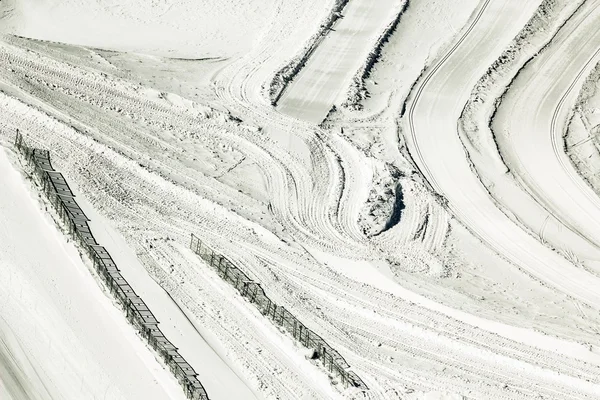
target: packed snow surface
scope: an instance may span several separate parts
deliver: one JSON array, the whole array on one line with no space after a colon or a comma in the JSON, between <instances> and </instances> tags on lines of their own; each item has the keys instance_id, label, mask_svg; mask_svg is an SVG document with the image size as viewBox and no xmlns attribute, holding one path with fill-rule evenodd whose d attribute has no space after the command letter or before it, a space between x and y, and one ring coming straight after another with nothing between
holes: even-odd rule
<instances>
[{"instance_id":1,"label":"packed snow surface","mask_svg":"<svg viewBox=\"0 0 600 400\"><path fill-rule=\"evenodd\" d=\"M57 230L11 149L15 129L20 129L30 144L50 150L54 164L72 184L98 236L158 318L165 332L195 369L212 399L600 399L600 152L599 148L600 2L589 0L420 0L379 2L374 0L121 1L0 1L0 102L0 263L0 398L23 399L176 399L184 396L175 379L154 357L102 290L72 244ZM191 232L245 270L266 292L340 353L369 390L345 387L337 376L250 305L188 248ZM283 92L272 106L274 88Z\"/></svg>"}]
</instances>

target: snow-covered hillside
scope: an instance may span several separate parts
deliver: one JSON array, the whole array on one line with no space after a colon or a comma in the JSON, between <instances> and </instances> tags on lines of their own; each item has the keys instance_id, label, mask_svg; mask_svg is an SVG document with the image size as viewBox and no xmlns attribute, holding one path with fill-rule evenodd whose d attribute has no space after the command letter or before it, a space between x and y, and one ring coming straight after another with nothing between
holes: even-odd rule
<instances>
[{"instance_id":1,"label":"snow-covered hillside","mask_svg":"<svg viewBox=\"0 0 600 400\"><path fill-rule=\"evenodd\" d=\"M378 2L373 0L111 1L2 0L0 8L0 166L0 397L87 399L184 398L173 376L158 362L100 288L73 245L55 228L11 148L16 128L34 145L50 150L53 162L71 182L97 233L160 320L162 328L197 372L211 399L600 399L600 192L597 123L600 2L580 0L468 0L419 0ZM191 232L239 266L277 302L335 349L368 388L345 387L337 374L248 303L188 248ZM112 365L126 366L129 375L115 374Z\"/></svg>"}]
</instances>

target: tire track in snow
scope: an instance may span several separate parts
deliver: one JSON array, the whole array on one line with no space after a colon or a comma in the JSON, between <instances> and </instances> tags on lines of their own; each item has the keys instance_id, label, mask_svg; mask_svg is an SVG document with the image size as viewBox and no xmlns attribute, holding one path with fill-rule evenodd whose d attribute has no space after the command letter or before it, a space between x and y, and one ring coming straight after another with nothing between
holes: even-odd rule
<instances>
[{"instance_id":1,"label":"tire track in snow","mask_svg":"<svg viewBox=\"0 0 600 400\"><path fill-rule=\"evenodd\" d=\"M389 299L382 298L377 300L373 298L373 292L369 289L358 283L352 283L346 279L340 282L341 276L335 278L329 279L325 273L320 267L313 265L308 265L304 263L302 268L298 268L296 273L306 277L303 274L309 273L313 280L318 283L323 282L325 277L329 281L329 285L333 285L327 291L328 294L333 287L338 289L340 298L348 296L349 291L355 291L358 287L363 292L358 299L372 299L368 301L374 303L369 305L369 309L377 308L381 311L391 313L389 318L393 320L406 318L406 315L412 315L411 306L406 310L406 305L402 307L398 307L395 303L389 303ZM147 229L152 229L162 231L160 235L166 235L178 238L185 236L187 240L187 233L188 229L192 229L196 223L205 225L205 228L211 235L223 228L218 228L221 223L217 226L212 226L211 220L197 221L189 221L191 213L185 209L180 216L176 217L167 209L158 211L166 217L164 225L155 225L153 214L155 214L151 209L141 208L138 204L131 208L137 212L133 214L124 213L121 217L125 216L129 224L137 220L143 220L147 226ZM47 141L47 143L57 147L60 152L59 156L64 157L69 154L73 160L78 158L74 157L89 145L90 140L72 134L66 135L62 138L56 136L57 132L44 133L38 130L39 140ZM138 188L139 192L136 196L142 198L146 198L151 194L163 192L169 194L169 197L178 196L180 190L174 188L170 185L162 189L158 187L154 188L146 188L146 185L140 185L141 182L136 182L139 178L132 179L140 174L134 169L135 172L119 178L120 174L114 175L109 175L104 179L114 185L114 181L124 182ZM372 367L367 368L367 365L371 365L375 356L373 349L367 346L359 349L355 349L352 341L348 342L348 339L343 339L348 348L347 352L353 353L357 351L359 356L350 355L353 357L361 357L357 359L357 365L363 365L364 371L371 371L367 374L372 374ZM187 263L178 261L176 263L183 276L183 281L187 284L197 281L200 278L190 275L192 272L185 273L186 269L184 267ZM288 252L283 248L276 258L270 258L273 266L287 272L286 264L290 261L277 260ZM301 294L307 290L312 291L306 285L307 280L301 277L300 281L293 285L292 293ZM447 382L447 387L464 387L466 391L475 389L474 385L467 383L460 383L454 378L450 378ZM223 236L236 235L241 236L235 240L237 248L241 242L249 240L241 238L247 235L242 232L237 233L233 232L221 232ZM421 318L429 326L434 321L438 321L442 325L446 324L439 320L439 316L433 319L430 313L426 312ZM92 176L101 177L96 173L104 169L110 171L117 171L109 165L104 165L97 162L99 161L94 161L94 165L99 167ZM391 335L395 341L404 341L401 331L392 330L384 334L386 336ZM306 298L299 297L293 300L288 296L291 294L286 291L283 297L287 298L287 302L291 301L296 304L301 304L306 302ZM361 317L359 326L379 326L379 323L368 319L363 321ZM308 320L313 320L313 324L318 323L320 327L324 321L316 321L315 317L300 311L300 315ZM118 203L114 204L107 203L106 205L117 214L121 213L120 208L123 208ZM339 332L338 334L334 328L330 334L324 337L330 338L331 336L336 341L340 340ZM482 338L473 343L477 348L484 343L490 343L489 339ZM75 140L72 146L64 147L59 144L65 139L70 140ZM506 345L505 341L500 340L499 344L495 351L505 351ZM345 321L351 321L357 322L357 315L353 313L344 318ZM172 251L168 251L160 259L164 259L172 257L177 254ZM320 301L312 300L321 307L331 303L330 301ZM248 257L246 249L238 249L236 253L232 251L233 255L240 254L244 254ZM266 254L271 254L272 250L268 251L264 250L266 246L255 243ZM391 378L401 380L401 372L397 371ZM326 313L329 315L337 315L339 311L334 308ZM432 388L437 380L428 382L425 387ZM464 324L458 324L455 328L459 331L464 328ZM149 203L158 204L157 199L149 199ZM465 337L471 337L472 331L465 332ZM185 204L188 202L177 201L172 204ZM298 306L291 305L290 309L296 311ZM184 225L180 225L180 221L184 219L187 221ZM561 364L554 363L554 368L563 368L558 366ZM583 371L587 368L582 365L578 369ZM357 300L352 300L347 304L354 304ZM138 234L143 235L144 229L141 229ZM146 176L151 177L146 173L142 173L141 176ZM249 258L249 265L255 264ZM336 323L332 321L330 325L335 327ZM101 146L95 151L100 153ZM135 163L126 163L132 167ZM385 369L389 368L382 365L380 368ZM155 224L162 224L159 219ZM267 366L257 369L258 372ZM416 382L424 382L422 378ZM396 359L402 359L397 354ZM492 393L487 391L480 393ZM67 167L70 170L74 167ZM418 370L414 370L416 375ZM290 393L287 389L285 393ZM477 389L478 392L483 389ZM84 144L88 141L88 145ZM104 192L103 188L100 192ZM312 294L309 298L313 298ZM282 279L285 276L281 275ZM387 303L387 306L382 306ZM324 325L329 327L329 324Z\"/></svg>"},{"instance_id":2,"label":"tire track in snow","mask_svg":"<svg viewBox=\"0 0 600 400\"><path fill-rule=\"evenodd\" d=\"M378 360L385 358L388 351L381 350L374 343L360 346L352 338L364 333L363 327L368 327L368 339L404 343L404 332L394 329L379 333L380 319L357 312L342 314L347 327L341 330L336 322L338 312L349 306L352 310L364 308L386 314L385 318L392 326L396 320L410 325L423 324L429 331L442 333L449 338L458 337L463 346L479 349L491 345L494 353L507 354L509 358L522 358L520 354L509 353L517 344L489 334L477 335L478 330L471 326L407 302L335 272L318 262L308 260L304 253L258 237L251 230L256 227L227 214L213 216L201 209L211 210L215 206L200 201L197 195L165 183L146 171L141 171L133 162L113 165L109 162L101 163L94 160L94 172L102 166L112 173L98 176L101 184L123 182L123 193L133 197L127 208L114 203L114 218L138 227L140 237L147 228L147 237L168 235L186 241L189 230L201 230L204 237L209 237L236 260L247 266L282 298L284 304L320 331L327 340L342 344L346 356L362 368L374 390L367 395L372 398L385 398L388 390L407 380L404 374L409 375L416 386L430 389L443 381L448 388L461 387L465 392L490 393L499 398L511 398L511 393L503 395L500 382L493 389L484 388L472 379L462 380L467 374L491 374L495 367L460 363L459 350L441 362L421 353L420 358L430 365L450 364L449 368L465 375L451 376L431 369L425 377L418 368L405 372L402 366L407 364L399 350L395 356L399 363L379 365ZM277 156L295 163L291 169L278 171L280 183L301 186L297 193L290 189L309 216L297 217L313 232L318 223L318 234L331 243L346 223L346 216L328 215L331 210L341 210L340 199L351 204L352 195L339 196L340 191L351 195L353 189L361 184L361 177L352 177L358 161L339 144L329 143L325 132L311 130L302 125L291 128L319 151L312 162L322 168L314 172L283 151ZM529 363L546 362L555 369L572 376L574 370L594 375L597 367L527 346L522 350L529 358ZM192 293L199 288L192 283L203 280L197 263L186 261L182 254L161 243L153 254L164 260L174 257L178 260L177 274L185 283L185 292ZM76 134L63 132L61 138L73 143L60 149L62 156L80 154L83 159L64 162L85 165L86 148L90 143L81 141ZM285 386L286 373L274 377L276 390L292 397L298 393ZM243 77L245 87L227 86L234 93L239 90L247 99L254 95L248 75ZM340 166L344 168L346 184L339 190L327 189L341 174L335 170ZM269 370L270 357L264 364L250 366L256 374ZM50 143L60 148L60 142L50 134L42 136L39 127L35 132ZM272 144L253 139L267 154ZM286 119L270 116L281 128L290 122ZM331 239L325 227L329 220L335 234ZM315 184L324 186L318 189L319 196L312 196L312 188ZM265 165L273 169L273 160L265 156ZM191 299L193 309L202 310L196 299ZM100 154L105 150L100 146L91 152ZM284 192L281 202L289 202L290 198ZM336 299L344 299L345 304L336 306ZM523 385L534 386L535 382L528 379ZM510 373L509 366L502 366L503 373ZM180 281L175 278L171 284L176 288ZM223 233L223 227L230 224L232 228ZM77 167L69 166L73 173L77 174ZM113 208L113 204L107 201L106 208ZM114 157L109 153L98 158ZM419 343L411 342L413 346L422 347ZM323 286L328 297L323 298ZM286 383L296 382L296 377ZM316 307L322 308L322 316ZM548 361L556 356L556 362ZM311 382L308 387L317 386ZM328 293L336 293L335 298Z\"/></svg>"}]
</instances>

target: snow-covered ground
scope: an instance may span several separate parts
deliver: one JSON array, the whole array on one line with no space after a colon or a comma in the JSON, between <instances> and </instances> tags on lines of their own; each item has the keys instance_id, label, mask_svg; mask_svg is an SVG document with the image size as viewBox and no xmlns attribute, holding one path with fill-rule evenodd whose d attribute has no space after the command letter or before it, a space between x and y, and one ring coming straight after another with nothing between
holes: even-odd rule
<instances>
[{"instance_id":1,"label":"snow-covered ground","mask_svg":"<svg viewBox=\"0 0 600 400\"><path fill-rule=\"evenodd\" d=\"M197 371L211 398L359 399L600 399L600 291L598 223L600 153L596 149L598 2L559 0L467 0L417 0L382 3L372 0L277 0L149 2L23 1L0 2L0 31L54 42L5 35L0 42L0 143L9 149L14 129L20 128L30 143L50 150L55 164L74 186L96 233L162 323L163 329ZM64 357L85 358L85 386L72 373L45 375L49 349L33 347L27 320L0 308L0 377L0 396L46 398L45 390L80 390L60 398L92 398L109 381L127 398L143 398L93 356L95 332L76 339L74 349L61 348ZM364 392L344 387L301 347L263 318L186 247L192 232L242 267L280 303L333 346L370 388ZM129 349L117 358L141 381L156 373L154 381L138 383L153 396L183 396L174 379L155 361L65 241L64 246L90 293L73 309L54 302L50 268L37 281L26 274L33 266L12 266L0 279L1 287L15 290L9 278L48 298L40 315L55 313L61 324L46 328L57 344L76 317L95 301L107 304L99 318L111 319L123 333L111 337L115 345ZM46 230L32 232L49 252L61 237L31 196L17 171L5 160L11 190L30 197L21 217L46 221ZM301 68L290 79L276 108L270 104L275 75L298 64ZM0 254L27 254L28 238L11 237L11 245L0 244ZM0 217L15 224L14 216L3 208ZM78 326L93 331L84 316ZM335 20L329 30L319 24ZM331 14L343 3L341 15Z\"/></svg>"},{"instance_id":2,"label":"snow-covered ground","mask_svg":"<svg viewBox=\"0 0 600 400\"><path fill-rule=\"evenodd\" d=\"M175 379L159 363L111 301L101 290L81 260L75 246L67 241L47 214L41 209L42 203L33 197L22 175L12 166L4 150L0 154L0 170L3 188L0 198L0 263L1 285L0 294L2 359L11 361L8 365L3 363L3 371L16 371L15 376L11 373L0 375L6 391L15 399L30 398L99 399L104 398L121 399L141 398L148 399L184 399Z\"/></svg>"},{"instance_id":3,"label":"snow-covered ground","mask_svg":"<svg viewBox=\"0 0 600 400\"><path fill-rule=\"evenodd\" d=\"M358 70L371 49L380 30L402 10L406 0L397 0L383 7L375 1L349 2L344 10L343 18L338 21L312 54L299 73L287 87L280 99L278 109L283 113L318 124L324 120L340 93L350 85L353 74Z\"/></svg>"},{"instance_id":4,"label":"snow-covered ground","mask_svg":"<svg viewBox=\"0 0 600 400\"><path fill-rule=\"evenodd\" d=\"M117 1L67 0L45 0L33 2L14 0L7 0L0 4L1 32L59 42L118 50L138 52L180 58L227 57L248 51L264 29L277 2L272 0L239 0L234 3L205 0L195 1L187 0L181 1L167 0L145 1L141 0ZM233 25L236 29L225 29Z\"/></svg>"}]
</instances>

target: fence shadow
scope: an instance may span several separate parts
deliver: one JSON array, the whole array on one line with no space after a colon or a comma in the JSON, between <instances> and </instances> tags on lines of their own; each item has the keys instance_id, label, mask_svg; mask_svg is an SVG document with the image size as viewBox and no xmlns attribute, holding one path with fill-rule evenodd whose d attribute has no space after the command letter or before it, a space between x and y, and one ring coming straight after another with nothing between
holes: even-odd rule
<instances>
[{"instance_id":1,"label":"fence shadow","mask_svg":"<svg viewBox=\"0 0 600 400\"><path fill-rule=\"evenodd\" d=\"M135 292L123 277L112 258L105 248L97 243L88 225L89 220L76 202L75 197L62 174L54 170L50 161L49 151L30 147L25 144L22 134L17 130L15 145L20 154L32 168L34 178L41 187L44 194L49 201L67 229L69 234L90 259L96 271L108 288L110 292L123 309L130 323L139 331L141 335L160 356L183 388L188 399L197 400L209 400L208 396L204 388L198 379L195 371L178 352L176 347L167 339L158 327L159 323L145 303Z\"/></svg>"},{"instance_id":2,"label":"fence shadow","mask_svg":"<svg viewBox=\"0 0 600 400\"><path fill-rule=\"evenodd\" d=\"M342 356L328 344L318 335L303 324L283 306L279 306L267 297L260 284L253 281L242 271L223 256L215 252L196 236L191 234L190 248L218 272L219 276L237 289L239 293L257 307L259 311L274 323L282 327L304 346L314 350L317 356L331 373L335 373L346 387L350 385L368 391L366 384L353 372L349 370L350 367Z\"/></svg>"}]
</instances>

